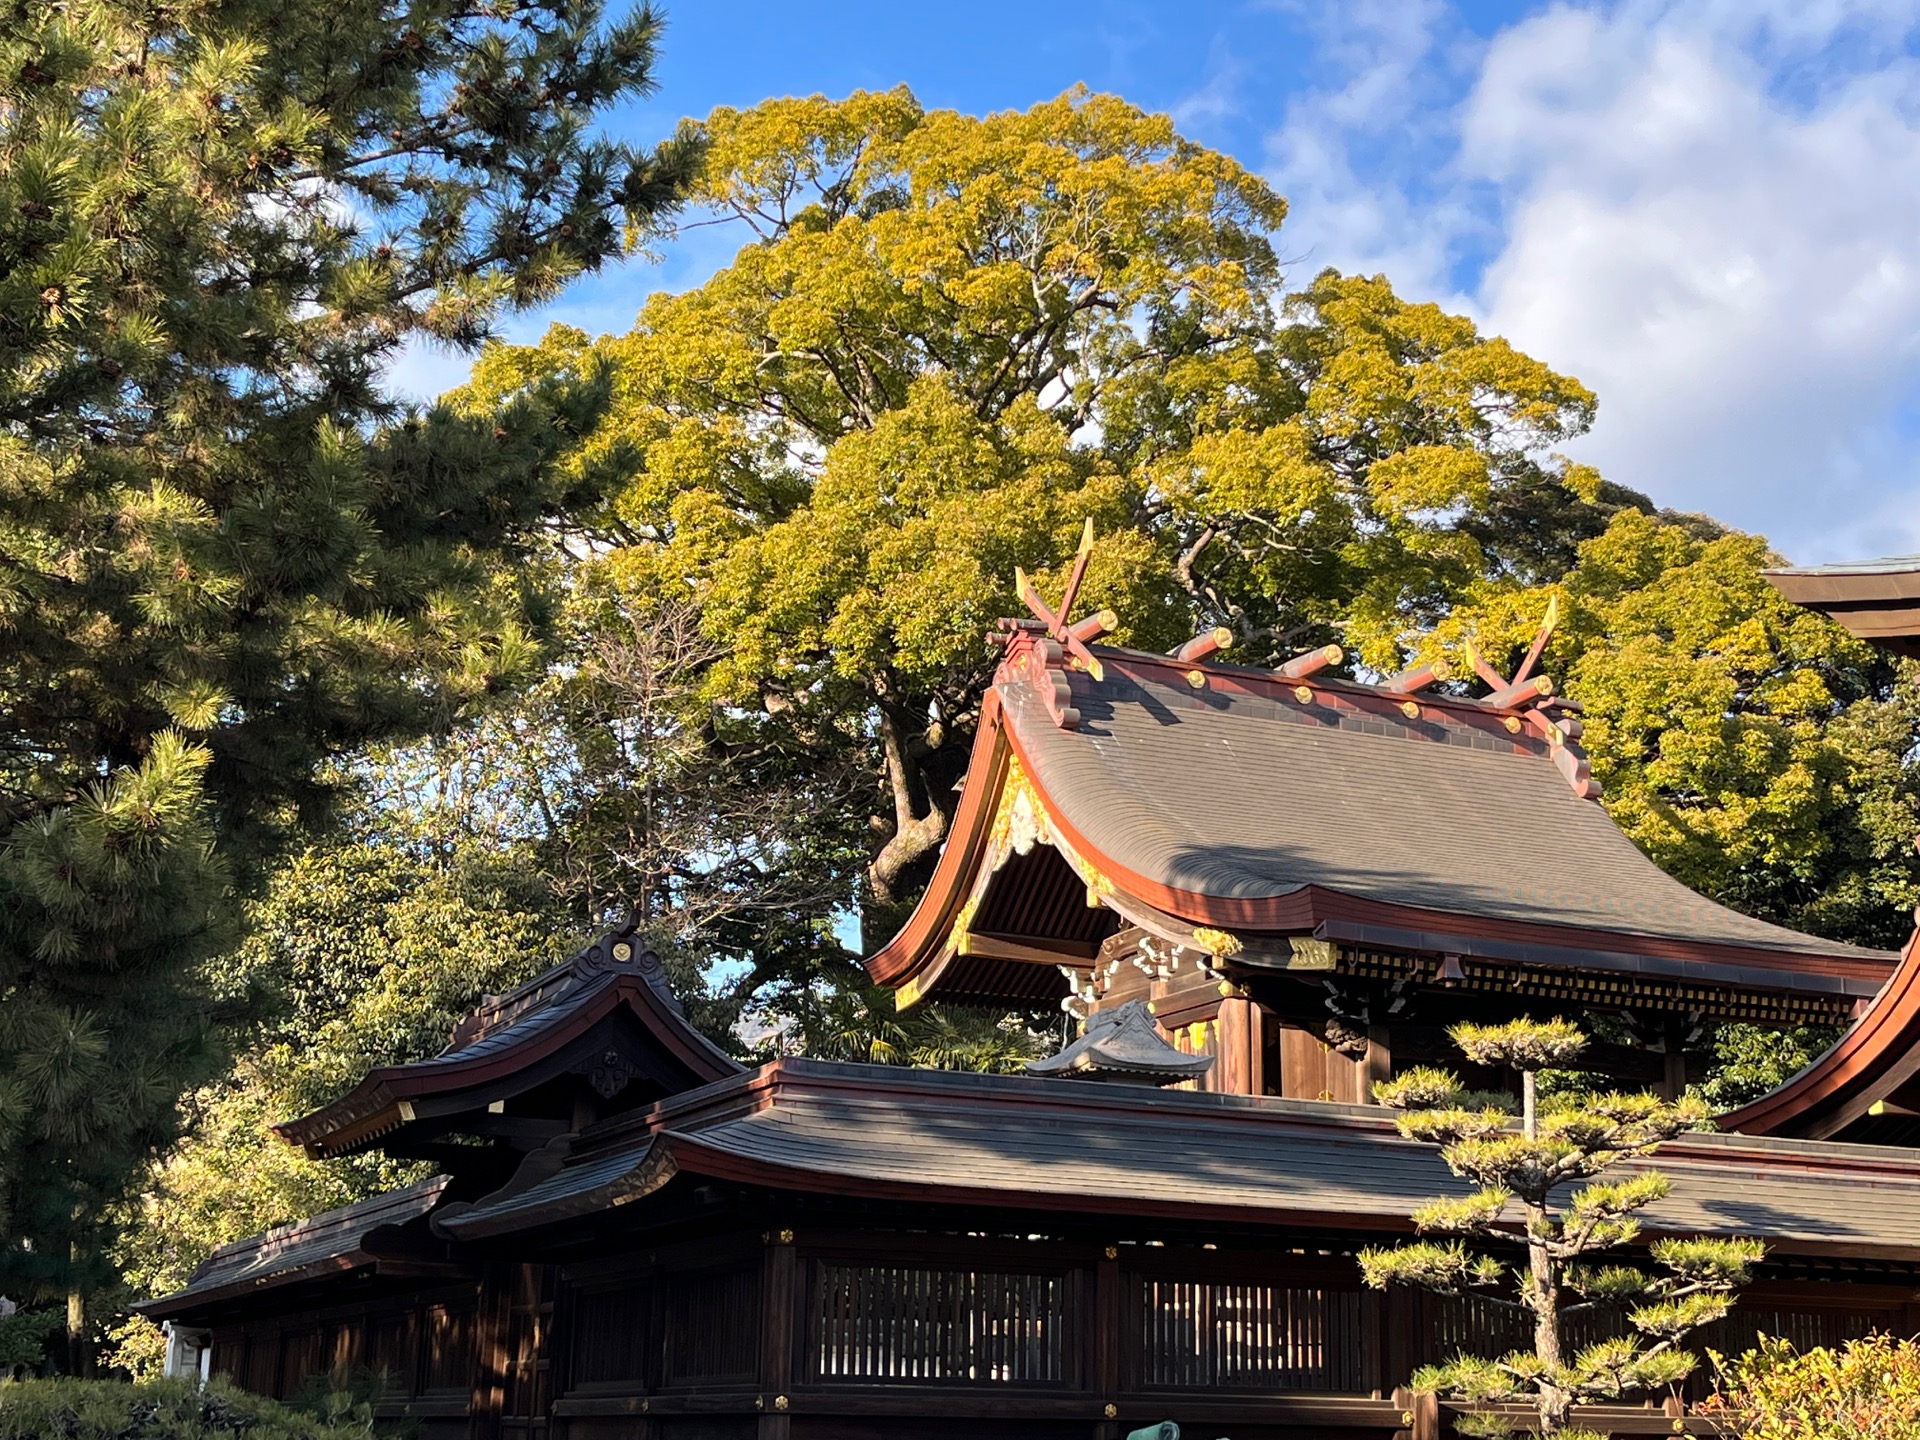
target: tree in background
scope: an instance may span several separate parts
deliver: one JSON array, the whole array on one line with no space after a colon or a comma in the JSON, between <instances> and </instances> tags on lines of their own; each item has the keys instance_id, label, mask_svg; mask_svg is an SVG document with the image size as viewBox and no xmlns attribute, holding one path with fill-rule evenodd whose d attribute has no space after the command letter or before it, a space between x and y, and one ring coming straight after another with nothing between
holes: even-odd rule
<instances>
[{"instance_id":1,"label":"tree in background","mask_svg":"<svg viewBox=\"0 0 1920 1440\"><path fill-rule=\"evenodd\" d=\"M533 303L611 255L673 199L692 153L685 145L650 154L591 138L594 115L648 86L658 22L644 9L608 25L596 0L497 5L488 0L145 6L78 0L12 7L0 21L0 834L0 1292L42 1303L66 1292L76 1341L82 1293L107 1276L106 1216L129 1176L175 1131L175 1097L218 1061L197 965L226 941L229 885L328 804L316 767L328 754L444 726L473 702L535 670L542 605L520 569L570 513L596 503L610 484L593 466L550 464L556 450L590 430L607 388L585 373L530 386L482 420L440 409L404 415L381 389L381 371L409 341L478 342L500 309Z\"/></svg>"},{"instance_id":2,"label":"tree in background","mask_svg":"<svg viewBox=\"0 0 1920 1440\"><path fill-rule=\"evenodd\" d=\"M1437 627L1424 652L1461 654L1469 640L1492 657L1524 649L1551 597L1558 597L1562 620L1546 652L1547 668L1583 709L1583 744L1604 784L1611 817L1661 866L1693 888L1749 914L1859 943L1892 948L1904 942L1920 891L1911 842L1920 825L1920 775L1911 762L1920 738L1920 693L1907 666L1775 593L1760 570L1779 561L1763 540L1697 518L1657 517L1629 509L1578 548L1577 562L1552 587L1485 585Z\"/></svg>"},{"instance_id":3,"label":"tree in background","mask_svg":"<svg viewBox=\"0 0 1920 1440\"><path fill-rule=\"evenodd\" d=\"M1401 629L1489 573L1553 579L1619 502L1588 472L1545 458L1544 450L1588 425L1592 394L1434 306L1402 302L1384 281L1325 274L1291 295L1271 243L1285 204L1255 176L1115 98L1074 92L1028 110L980 118L925 110L905 90L716 110L698 130L708 149L694 194L712 216L750 237L731 264L693 292L650 299L632 333L603 341L557 329L538 347L490 351L458 404L486 415L549 378L611 368L616 398L574 463L633 472L606 514L605 582L647 604L692 600L702 633L722 649L702 693L735 716L859 757L870 779L854 816L869 826L864 875L843 877L873 944L902 914L945 836L990 660L983 637L997 616L1021 611L1010 581L1016 563L1040 574L1071 555L1087 516L1100 532L1085 597L1120 614L1122 639L1164 647L1203 625L1232 624L1251 659L1347 634L1373 663L1388 664Z\"/></svg>"},{"instance_id":4,"label":"tree in background","mask_svg":"<svg viewBox=\"0 0 1920 1440\"><path fill-rule=\"evenodd\" d=\"M149 1173L129 1209L117 1256L129 1287L139 1297L177 1289L212 1249L272 1227L418 1179L419 1167L372 1154L319 1162L277 1139L267 1127L325 1104L376 1066L425 1058L445 1049L454 1024L486 993L503 993L558 960L581 941L526 848L465 839L434 850L395 834L363 832L295 856L275 871L263 895L246 908L247 938L220 968L223 990L261 1016L240 1038L241 1056L227 1075L187 1097L187 1136ZM137 1320L120 1333L122 1362L159 1350L154 1327Z\"/></svg>"},{"instance_id":5,"label":"tree in background","mask_svg":"<svg viewBox=\"0 0 1920 1440\"><path fill-rule=\"evenodd\" d=\"M1586 1094L1543 1108L1536 1103L1538 1072L1569 1066L1585 1047L1585 1037L1568 1022L1523 1020L1501 1025L1457 1024L1449 1033L1473 1065L1516 1069L1521 1076L1523 1113L1517 1129L1508 1110L1466 1095L1452 1074L1423 1068L1375 1086L1376 1099L1402 1110L1398 1128L1408 1137L1437 1143L1450 1170L1479 1187L1466 1196L1433 1200L1413 1214L1420 1232L1457 1237L1361 1251L1359 1261L1365 1282L1376 1289L1401 1284L1486 1302L1531 1322L1532 1347L1495 1358L1465 1354L1415 1373L1414 1389L1480 1404L1527 1402L1545 1435L1565 1434L1572 1405L1678 1383L1693 1371L1695 1358L1679 1346L1689 1332L1724 1317L1763 1250L1757 1240L1662 1239L1647 1248L1647 1263L1593 1266L1588 1257L1629 1246L1639 1235L1638 1213L1668 1194L1668 1181L1654 1170L1582 1185L1556 1204L1554 1190L1595 1176L1703 1122L1708 1112L1696 1102L1671 1103L1650 1095ZM1572 1350L1568 1321L1600 1309L1623 1314L1625 1333ZM1508 1267L1488 1246L1521 1248L1525 1263Z\"/></svg>"}]
</instances>

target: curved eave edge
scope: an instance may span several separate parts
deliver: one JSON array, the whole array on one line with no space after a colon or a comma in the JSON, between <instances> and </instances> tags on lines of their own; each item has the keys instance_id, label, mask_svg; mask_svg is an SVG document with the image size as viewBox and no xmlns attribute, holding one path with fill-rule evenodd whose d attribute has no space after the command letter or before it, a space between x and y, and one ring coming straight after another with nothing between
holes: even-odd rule
<instances>
[{"instance_id":1,"label":"curved eave edge","mask_svg":"<svg viewBox=\"0 0 1920 1440\"><path fill-rule=\"evenodd\" d=\"M1920 1072L1920 929L1904 949L1898 966L1860 1019L1836 1044L1772 1092L1717 1119L1722 1130L1754 1135L1782 1135L1813 1139L1828 1139Z\"/></svg>"},{"instance_id":2,"label":"curved eave edge","mask_svg":"<svg viewBox=\"0 0 1920 1440\"><path fill-rule=\"evenodd\" d=\"M1440 937L1465 917L1359 897L1318 885L1304 885L1286 895L1264 899L1222 897L1169 887L1114 861L1086 836L1042 782L1034 760L1013 725L1002 725L1008 749L1025 771L1052 825L1080 857L1123 894L1188 925L1251 933L1315 932L1333 919L1322 912L1328 899L1348 910L1381 916L1386 923L1413 921L1415 930L1427 925ZM1721 964L1754 961L1783 971L1782 990L1806 989L1785 979L1805 960L1816 959L1836 964L1865 964L1853 957L1705 942L1695 943L1633 933L1540 925L1534 921L1485 921L1518 937L1536 936L1541 947L1575 955L1590 950ZM1606 937L1604 947L1581 943L1585 937Z\"/></svg>"},{"instance_id":3,"label":"curved eave edge","mask_svg":"<svg viewBox=\"0 0 1920 1440\"><path fill-rule=\"evenodd\" d=\"M974 884L1007 770L1008 732L997 689L989 688L983 699L981 715L961 795L947 839L925 893L900 931L864 963L875 984L897 988L918 979L940 956L952 924Z\"/></svg>"},{"instance_id":4,"label":"curved eave edge","mask_svg":"<svg viewBox=\"0 0 1920 1440\"><path fill-rule=\"evenodd\" d=\"M412 1100L429 1095L453 1095L474 1086L492 1083L505 1087L499 1098L511 1098L514 1071L538 1064L623 1007L695 1078L690 1089L740 1072L743 1067L688 1024L643 977L622 975L595 992L564 1022L542 1028L518 1044L510 1044L461 1063L424 1063L376 1068L342 1098L311 1113L270 1127L279 1138L317 1155L340 1155L361 1147L413 1119Z\"/></svg>"}]
</instances>

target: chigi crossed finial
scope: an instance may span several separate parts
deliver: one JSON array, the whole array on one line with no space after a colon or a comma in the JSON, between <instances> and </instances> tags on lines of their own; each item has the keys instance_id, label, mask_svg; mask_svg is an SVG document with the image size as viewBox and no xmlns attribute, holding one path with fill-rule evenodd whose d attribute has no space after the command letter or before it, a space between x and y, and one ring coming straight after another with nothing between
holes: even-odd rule
<instances>
[{"instance_id":1,"label":"chigi crossed finial","mask_svg":"<svg viewBox=\"0 0 1920 1440\"><path fill-rule=\"evenodd\" d=\"M1084 523L1082 537L1057 611L1049 608L1023 569L1015 566L1015 590L1031 612L1046 627L1046 633L1074 657L1096 682L1104 677L1103 667L1087 643L1117 628L1117 616L1110 610L1102 610L1076 623L1068 623L1085 575L1094 539L1093 521L1089 517Z\"/></svg>"}]
</instances>

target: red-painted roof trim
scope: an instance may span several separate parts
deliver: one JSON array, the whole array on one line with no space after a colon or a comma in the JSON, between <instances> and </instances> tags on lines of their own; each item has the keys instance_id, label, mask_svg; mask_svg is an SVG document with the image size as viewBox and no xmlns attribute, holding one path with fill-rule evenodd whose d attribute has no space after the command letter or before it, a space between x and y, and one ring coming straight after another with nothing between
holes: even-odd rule
<instances>
[{"instance_id":1,"label":"red-painted roof trim","mask_svg":"<svg viewBox=\"0 0 1920 1440\"><path fill-rule=\"evenodd\" d=\"M1818 1139L1834 1136L1920 1072L1920 930L1904 949L1899 966L1857 1024L1833 1047L1776 1090L1718 1120L1723 1129L1740 1133Z\"/></svg>"}]
</instances>

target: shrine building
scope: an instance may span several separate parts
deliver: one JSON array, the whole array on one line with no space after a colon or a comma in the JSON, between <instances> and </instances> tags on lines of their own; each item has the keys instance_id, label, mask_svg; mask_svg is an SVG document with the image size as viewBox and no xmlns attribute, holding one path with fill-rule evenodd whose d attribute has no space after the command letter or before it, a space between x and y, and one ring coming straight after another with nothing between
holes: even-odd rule
<instances>
[{"instance_id":1,"label":"shrine building","mask_svg":"<svg viewBox=\"0 0 1920 1440\"><path fill-rule=\"evenodd\" d=\"M1404 1388L1415 1367L1461 1349L1529 1343L1484 1302L1362 1287L1355 1252L1408 1234L1418 1202L1464 1191L1430 1146L1403 1139L1369 1087L1415 1064L1458 1064L1444 1033L1457 1020L1607 1017L1583 1068L1672 1095L1704 1072L1703 1036L1715 1021L1846 1026L1840 1043L1780 1089L1657 1153L1673 1192L1646 1214L1646 1235L1760 1236L1768 1253L1729 1319L1696 1335L1695 1347L1738 1352L1766 1333L1810 1345L1919 1326L1920 946L1882 953L1760 922L1703 898L1656 868L1608 818L1580 747L1581 713L1535 671L1546 632L1514 676L1477 662L1482 699L1444 691L1441 666L1362 683L1334 677L1334 646L1268 669L1226 663L1225 632L1201 635L1170 656L1099 644L1113 617L1057 614L1022 582L1034 618L1005 622L960 801L928 892L902 931L867 963L898 1002L1064 1010L1071 1041L1013 1077L781 1058L746 1069L688 1025L655 957L623 930L466 1018L438 1057L374 1070L335 1102L275 1129L314 1158L379 1152L431 1164L432 1179L220 1249L181 1290L142 1307L171 1328L170 1364L285 1397L325 1375L378 1374L384 1413L412 1418L425 1440L1068 1440L1111 1440L1159 1419L1234 1440L1439 1440L1452 1410ZM1899 653L1920 653L1920 559L1772 573L1781 591ZM1619 1436L1705 1432L1685 1411L1690 1394L1580 1413L1577 1423Z\"/></svg>"}]
</instances>

